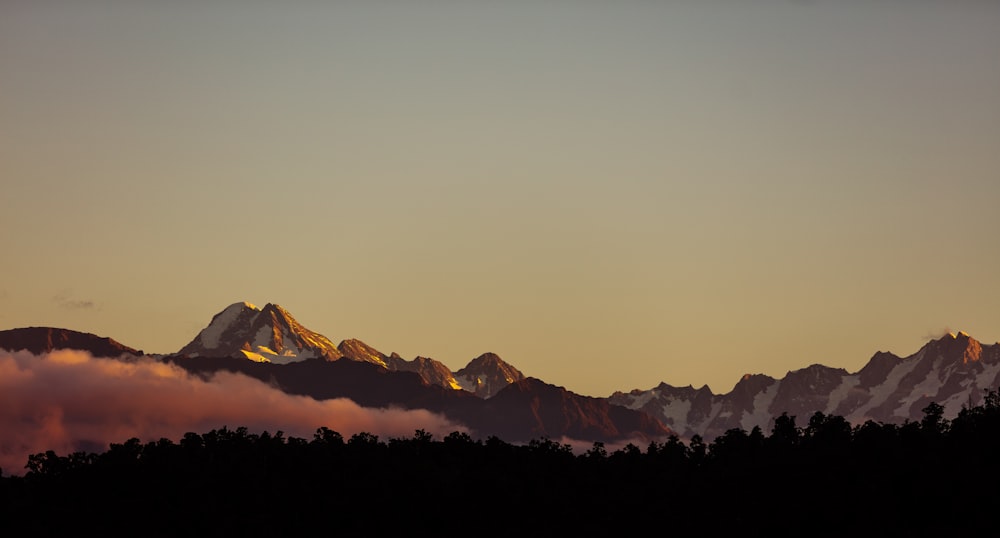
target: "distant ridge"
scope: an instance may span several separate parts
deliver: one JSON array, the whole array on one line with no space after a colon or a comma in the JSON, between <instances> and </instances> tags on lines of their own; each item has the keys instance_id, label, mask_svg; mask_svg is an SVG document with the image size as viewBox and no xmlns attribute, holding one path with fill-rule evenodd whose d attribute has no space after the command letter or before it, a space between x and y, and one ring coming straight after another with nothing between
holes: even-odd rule
<instances>
[{"instance_id":1,"label":"distant ridge","mask_svg":"<svg viewBox=\"0 0 1000 538\"><path fill-rule=\"evenodd\" d=\"M675 387L663 382L650 389L616 392L606 398L587 397L527 376L495 354L483 353L455 372L428 356L407 360L392 352L388 355L357 339L348 339L335 346L327 337L303 327L285 308L269 303L263 309L242 301L224 308L191 342L176 353L157 357L199 374L222 370L238 371L276 385L287 392L321 398L350 398L362 405L428 409L442 413L481 432L503 433L513 439L529 436L592 435L606 441L634 434L652 438L672 434L687 438L697 435L710 440L732 429L771 429L780 414L789 414L804 426L815 413L839 415L855 425L868 421L892 423L921 420L924 408L932 402L942 405L945 417L956 416L963 406L980 404L986 390L1000 390L1000 344L984 345L962 331L930 341L906 358L882 351L875 353L857 373L817 364L790 371L780 379L761 374L746 374L729 393L715 394L707 387ZM60 349L80 349L97 356L142 355L141 351L105 337L60 328L30 327L0 331L0 349L25 350L38 354Z\"/></svg>"},{"instance_id":2,"label":"distant ridge","mask_svg":"<svg viewBox=\"0 0 1000 538\"><path fill-rule=\"evenodd\" d=\"M925 405L934 402L943 405L946 416L955 416L964 405L980 403L986 390L1000 390L1000 344L983 345L964 332L957 332L928 342L915 353L903 358L887 352L876 352L862 369L854 373L817 364L789 372L781 379L759 374L744 376L730 393L715 395L707 388L676 387L663 383L651 389L614 393L608 398L611 402L634 409L644 409L687 438L696 434L710 440L736 427L748 431L755 427L769 431L776 416L785 413L797 417L799 425L804 425L815 412L842 416L855 425L869 420L891 423L920 420Z\"/></svg>"},{"instance_id":3,"label":"distant ridge","mask_svg":"<svg viewBox=\"0 0 1000 538\"><path fill-rule=\"evenodd\" d=\"M417 357L412 360L407 360L394 353L387 355L358 339L345 339L335 346L330 339L303 326L285 309L271 302L261 309L249 302L238 302L230 305L215 315L207 326L188 344L173 355L187 357L229 357L281 364L286 364L319 358L329 361L344 359L369 363L396 372L414 372L426 383L452 390L466 390L480 397L489 398L511 383L524 378L520 371L503 361L496 354L488 353L474 359L458 372L453 372L441 362L429 357Z\"/></svg>"},{"instance_id":4,"label":"distant ridge","mask_svg":"<svg viewBox=\"0 0 1000 538\"><path fill-rule=\"evenodd\" d=\"M131 355L136 356L143 355L142 351L125 345L110 338L98 336L94 334L53 327L26 327L0 331L0 349L5 349L9 351L20 351L25 350L35 354L41 354L63 349L84 350L95 356L106 357L117 357L123 355Z\"/></svg>"}]
</instances>

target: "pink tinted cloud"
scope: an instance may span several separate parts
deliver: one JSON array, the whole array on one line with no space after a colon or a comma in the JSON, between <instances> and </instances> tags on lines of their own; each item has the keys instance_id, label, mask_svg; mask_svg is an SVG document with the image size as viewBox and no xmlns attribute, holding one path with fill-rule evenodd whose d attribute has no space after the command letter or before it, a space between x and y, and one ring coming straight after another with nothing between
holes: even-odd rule
<instances>
[{"instance_id":1,"label":"pink tinted cloud","mask_svg":"<svg viewBox=\"0 0 1000 538\"><path fill-rule=\"evenodd\" d=\"M38 356L25 352L10 353L0 350L0 466L5 474L22 474L29 455L51 449L62 455L78 450L102 451L112 442L119 443L135 436L144 442L166 438L177 441L187 432L203 433L226 426L232 429L245 425L251 432L282 431L288 436L310 438L317 428L324 426L348 436L364 431L384 438L412 436L417 428L439 436L467 429L429 411L363 408L347 399L322 400L290 395L242 374L218 373L207 382L177 367L145 357L133 362L100 358L79 351L58 351Z\"/></svg>"}]
</instances>

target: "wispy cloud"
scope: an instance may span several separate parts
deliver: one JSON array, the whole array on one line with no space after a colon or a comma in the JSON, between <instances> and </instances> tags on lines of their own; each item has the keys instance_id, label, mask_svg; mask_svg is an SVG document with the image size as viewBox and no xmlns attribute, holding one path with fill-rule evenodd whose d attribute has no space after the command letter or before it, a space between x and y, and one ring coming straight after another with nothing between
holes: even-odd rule
<instances>
[{"instance_id":1,"label":"wispy cloud","mask_svg":"<svg viewBox=\"0 0 1000 538\"><path fill-rule=\"evenodd\" d=\"M928 331L923 337L923 340L936 340L941 338L948 334L953 332L950 327L946 326L942 328L935 331L933 330Z\"/></svg>"},{"instance_id":2,"label":"wispy cloud","mask_svg":"<svg viewBox=\"0 0 1000 538\"><path fill-rule=\"evenodd\" d=\"M222 372L205 381L175 366L146 357L134 362L95 358L84 352L65 350L37 356L26 352L0 352L0 450L0 466L5 474L22 474L29 455L51 449L63 455L77 450L96 451L107 449L110 443L137 437L144 442L167 438L175 441L188 432L202 433L223 427L246 427L252 431L282 431L289 436L308 438L322 425L339 432L346 437L362 431L383 437L410 437L417 428L439 436L467 429L427 410L366 409L347 399L322 400L290 395L242 374Z\"/></svg>"},{"instance_id":3,"label":"wispy cloud","mask_svg":"<svg viewBox=\"0 0 1000 538\"><path fill-rule=\"evenodd\" d=\"M95 302L91 300L83 300L72 298L70 292L61 292L53 297L52 300L59 306L63 308L76 310L81 309L94 309L98 307Z\"/></svg>"}]
</instances>

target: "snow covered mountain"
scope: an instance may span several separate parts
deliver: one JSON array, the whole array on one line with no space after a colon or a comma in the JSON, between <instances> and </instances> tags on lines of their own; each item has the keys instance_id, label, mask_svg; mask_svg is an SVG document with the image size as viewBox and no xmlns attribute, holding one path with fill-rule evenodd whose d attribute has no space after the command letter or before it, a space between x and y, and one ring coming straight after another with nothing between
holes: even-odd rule
<instances>
[{"instance_id":1,"label":"snow covered mountain","mask_svg":"<svg viewBox=\"0 0 1000 538\"><path fill-rule=\"evenodd\" d=\"M986 389L1000 389L1000 344L984 345L960 331L929 342L915 353L904 358L885 352L877 352L860 371L854 373L817 364L789 372L780 380L761 374L744 376L730 393L715 395L708 388L676 387L663 383L649 390L634 390L628 393L617 392L609 397L610 403L647 411L684 437L699 435L710 440L732 428L741 428L748 431L758 426L766 432L772 427L774 418L784 413L797 417L797 425L804 426L815 412L842 416L855 425L869 420L888 423L900 423L906 420L917 421L923 416L922 410L932 401L942 405L946 417L957 415L963 405L980 403Z\"/></svg>"},{"instance_id":2,"label":"snow covered mountain","mask_svg":"<svg viewBox=\"0 0 1000 538\"><path fill-rule=\"evenodd\" d=\"M189 357L225 357L244 358L258 362L285 364L311 359L338 360L342 358L354 361L371 363L391 371L414 372L427 384L454 390L466 390L484 398L489 398L508 385L525 377L518 370L491 353L481 355L457 372L453 372L441 362L431 358L418 356L412 360L407 360L394 353L387 355L358 339L348 339L335 346L327 337L303 327L287 310L276 304L268 304L262 309L250 303L241 302L232 304L214 316L208 326L175 355Z\"/></svg>"},{"instance_id":3,"label":"snow covered mountain","mask_svg":"<svg viewBox=\"0 0 1000 538\"><path fill-rule=\"evenodd\" d=\"M728 394L715 394L707 387L675 387L663 382L648 390L615 393L599 400L612 406L607 408L592 399L527 377L493 353L483 353L455 372L433 358L419 357L407 361L395 353L387 355L360 340L350 339L335 345L326 337L303 326L284 308L271 303L262 308L243 302L232 304L214 316L208 326L177 353L163 357L193 371L234 370L278 383L283 390L319 398L349 397L365 405L391 405L439 410L483 429L512 434L601 431L608 438L633 429L653 435L665 426L685 439L697 434L709 441L733 428L770 430L776 417L786 413L797 418L797 425L804 426L815 412L840 416L857 425L869 420L890 423L920 420L928 403L942 404L946 418L956 416L963 405L979 405L986 390L1000 390L1000 344L984 345L962 331L931 341L905 359L888 352L878 352L857 372L815 364L790 372L780 379L761 374L745 375ZM65 329L31 327L0 331L0 349L27 349L37 354L63 348L84 349L98 356L142 355L139 351L109 339ZM518 425L502 417L520 413L529 408L532 426ZM640 414L622 416L623 409ZM643 416L653 417L655 423L644 422Z\"/></svg>"},{"instance_id":4,"label":"snow covered mountain","mask_svg":"<svg viewBox=\"0 0 1000 538\"><path fill-rule=\"evenodd\" d=\"M261 310L249 303L236 303L219 312L191 343L165 359L195 373L229 370L270 382L286 392L321 399L346 397L364 406L421 409L442 413L484 436L496 435L508 440L527 441L538 436L575 436L597 440L661 438L673 432L645 411L610 404L606 399L579 395L560 387L528 377L493 353L484 353L456 373L435 359L420 356L407 361L394 352L388 355L357 339L347 339L334 346L329 339L302 326L285 309L270 303Z\"/></svg>"},{"instance_id":5,"label":"snow covered mountain","mask_svg":"<svg viewBox=\"0 0 1000 538\"><path fill-rule=\"evenodd\" d=\"M441 362L420 356L409 362L394 354L387 356L357 340L341 341L342 357L329 361L329 347L314 333L307 332L283 310L271 304L261 309L242 302L225 310L186 348L189 352L150 357L177 366L203 378L222 371L243 374L284 392L321 400L347 398L364 407L423 410L438 413L463 426L480 439L495 436L510 442L527 442L542 436L558 439L567 436L593 441L650 440L663 438L672 432L647 413L609 404L606 399L583 396L529 377L507 384L490 399L460 387L453 374ZM103 360L134 361L144 353L109 338L66 329L40 327L0 330L0 351L25 352L41 355L64 349L83 351ZM483 362L502 372L512 368L490 353L474 361L466 370L472 371ZM480 371L481 387L496 387L502 384L489 378L489 368ZM257 333L277 334L275 338L246 339ZM18 376L4 380L16 384ZM270 361L268 356L279 357L278 361Z\"/></svg>"},{"instance_id":6,"label":"snow covered mountain","mask_svg":"<svg viewBox=\"0 0 1000 538\"><path fill-rule=\"evenodd\" d=\"M490 398L508 385L525 379L524 375L511 365L503 361L500 357L493 353L485 353L474 359L465 367L454 373L454 377L462 388L484 398Z\"/></svg>"},{"instance_id":7,"label":"snow covered mountain","mask_svg":"<svg viewBox=\"0 0 1000 538\"><path fill-rule=\"evenodd\" d=\"M241 357L260 362L271 362L283 364L309 359L321 358L327 360L336 360L344 356L329 339L302 326L284 309L278 305L269 303L262 310L251 303L241 302L229 306L214 316L208 326L204 329L188 344L181 349L178 354L193 357L203 356L218 357Z\"/></svg>"}]
</instances>

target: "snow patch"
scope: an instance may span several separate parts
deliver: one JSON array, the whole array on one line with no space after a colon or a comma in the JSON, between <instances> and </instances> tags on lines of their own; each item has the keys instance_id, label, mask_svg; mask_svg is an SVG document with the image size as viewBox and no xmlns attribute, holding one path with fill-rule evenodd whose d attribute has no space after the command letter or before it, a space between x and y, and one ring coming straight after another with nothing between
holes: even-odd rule
<instances>
[{"instance_id":1,"label":"snow patch","mask_svg":"<svg viewBox=\"0 0 1000 538\"><path fill-rule=\"evenodd\" d=\"M245 310L260 311L254 305L244 302L240 302L231 305L215 316L209 326L202 330L199 335L203 346L207 349L216 349L219 345L219 341L223 333L230 328Z\"/></svg>"},{"instance_id":2,"label":"snow patch","mask_svg":"<svg viewBox=\"0 0 1000 538\"><path fill-rule=\"evenodd\" d=\"M833 414L850 393L852 389L856 387L860 382L860 375L849 375L843 377L841 384L832 390L829 395L828 404L824 412L827 415Z\"/></svg>"},{"instance_id":3,"label":"snow patch","mask_svg":"<svg viewBox=\"0 0 1000 538\"><path fill-rule=\"evenodd\" d=\"M628 398L627 407L631 409L640 409L655 398L660 396L658 392L654 390L650 390L648 391L643 391L637 395L632 393L624 395Z\"/></svg>"},{"instance_id":4,"label":"snow patch","mask_svg":"<svg viewBox=\"0 0 1000 538\"><path fill-rule=\"evenodd\" d=\"M474 392L475 386L475 381L463 376L464 377L455 377L456 382L461 389L470 392Z\"/></svg>"},{"instance_id":5,"label":"snow patch","mask_svg":"<svg viewBox=\"0 0 1000 538\"><path fill-rule=\"evenodd\" d=\"M894 416L907 417L910 415L910 409L915 402L919 399L926 396L936 396L944 383L940 378L942 373L936 368L932 368L928 373L924 380L914 386L912 390L900 402L900 406L893 411Z\"/></svg>"},{"instance_id":6,"label":"snow patch","mask_svg":"<svg viewBox=\"0 0 1000 538\"><path fill-rule=\"evenodd\" d=\"M914 356L906 360L899 361L888 374L885 381L881 384L872 388L870 391L871 397L867 403L857 409L847 417L849 421L856 423L860 423L867 419L870 410L884 404L893 393L897 390L902 379L916 367L925 353L926 348L921 350Z\"/></svg>"},{"instance_id":7,"label":"snow patch","mask_svg":"<svg viewBox=\"0 0 1000 538\"><path fill-rule=\"evenodd\" d=\"M746 431L751 431L756 425L764 429L770 423L772 416L770 409L772 403L778 392L780 381L777 381L764 389L755 396L752 405L752 413L744 413L740 420L740 427Z\"/></svg>"},{"instance_id":8,"label":"snow patch","mask_svg":"<svg viewBox=\"0 0 1000 538\"><path fill-rule=\"evenodd\" d=\"M273 329L271 325L264 325L259 329L252 342L252 346L254 349L265 348L270 345L273 335ZM272 350L271 353L275 353Z\"/></svg>"},{"instance_id":9,"label":"snow patch","mask_svg":"<svg viewBox=\"0 0 1000 538\"><path fill-rule=\"evenodd\" d=\"M679 400L669 400L664 403L661 408L660 415L666 418L667 425L680 428L688 425L687 423L692 404L690 400ZM637 410L641 405L632 408ZM643 395L652 393L652 390L648 393Z\"/></svg>"},{"instance_id":10,"label":"snow patch","mask_svg":"<svg viewBox=\"0 0 1000 538\"><path fill-rule=\"evenodd\" d=\"M1000 363L987 363L984 361L980 361L982 371L976 373L974 377L969 377L962 380L960 384L964 390L958 392L942 402L936 402L943 406L945 410L945 414L949 416L954 416L959 413L963 406L968 406L970 402L970 397L979 396L983 396L983 392L988 389L992 389L997 386L997 378L1000 373Z\"/></svg>"},{"instance_id":11,"label":"snow patch","mask_svg":"<svg viewBox=\"0 0 1000 538\"><path fill-rule=\"evenodd\" d=\"M249 351L241 350L241 353L248 359L257 362L263 362L261 363L271 362L267 358L260 354Z\"/></svg>"},{"instance_id":12,"label":"snow patch","mask_svg":"<svg viewBox=\"0 0 1000 538\"><path fill-rule=\"evenodd\" d=\"M988 388L992 388L997 385L996 381L1000 372L1000 362L989 364L984 361L980 361L983 366L983 370L976 376L975 381L976 387L984 390Z\"/></svg>"}]
</instances>

